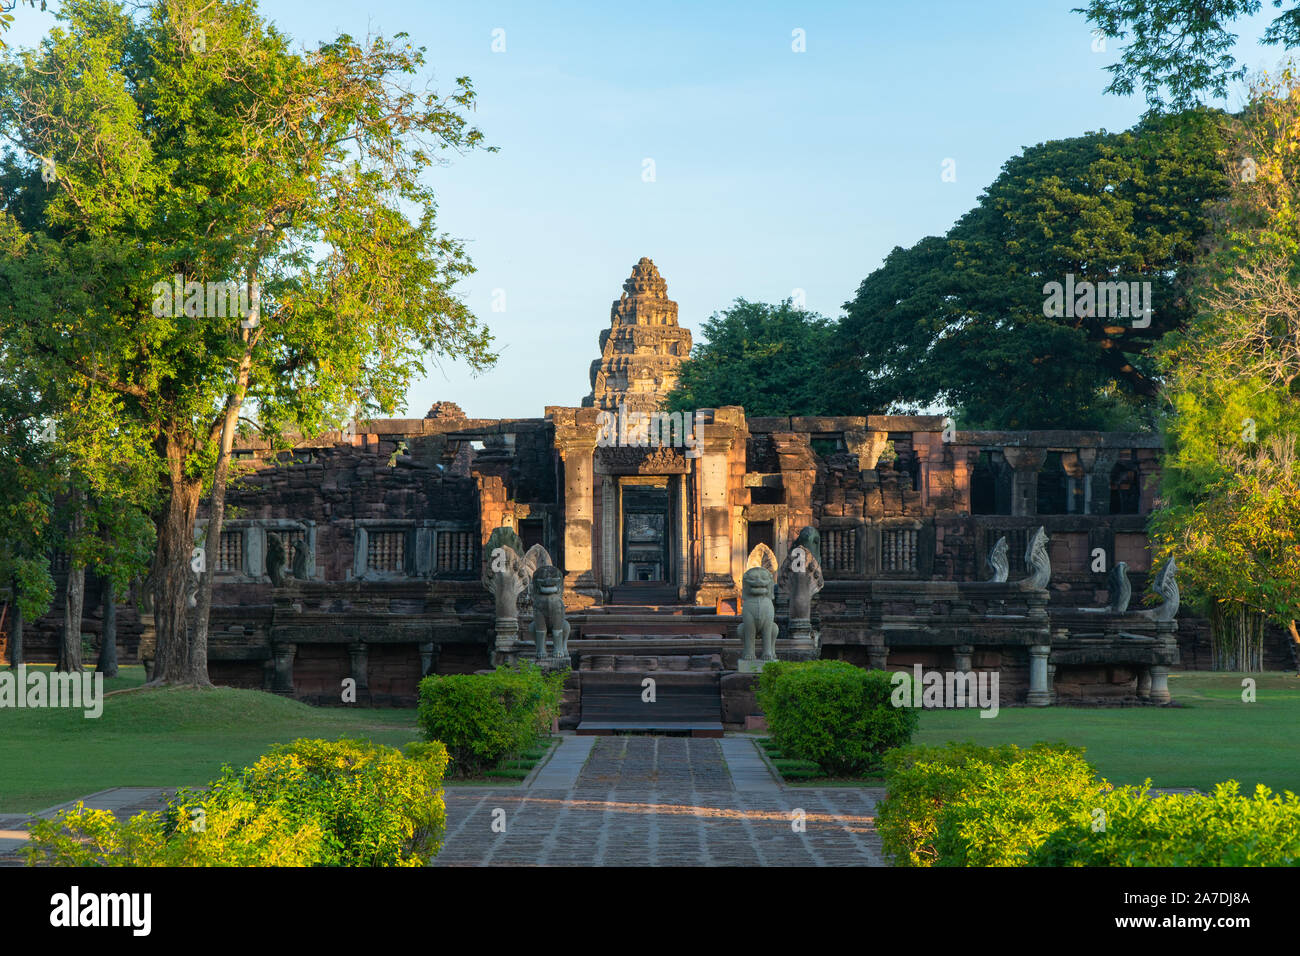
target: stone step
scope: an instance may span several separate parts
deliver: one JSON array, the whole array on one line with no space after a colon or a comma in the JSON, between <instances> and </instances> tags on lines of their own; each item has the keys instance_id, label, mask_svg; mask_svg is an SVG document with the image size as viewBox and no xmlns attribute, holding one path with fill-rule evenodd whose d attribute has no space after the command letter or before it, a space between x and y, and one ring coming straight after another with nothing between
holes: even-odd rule
<instances>
[{"instance_id":1,"label":"stone step","mask_svg":"<svg viewBox=\"0 0 1300 956\"><path fill-rule=\"evenodd\" d=\"M584 672L582 678L581 718L576 729L579 734L626 733L680 733L722 735L722 704L720 683L716 672L659 672L655 674L654 701L646 701L643 673L601 672Z\"/></svg>"}]
</instances>

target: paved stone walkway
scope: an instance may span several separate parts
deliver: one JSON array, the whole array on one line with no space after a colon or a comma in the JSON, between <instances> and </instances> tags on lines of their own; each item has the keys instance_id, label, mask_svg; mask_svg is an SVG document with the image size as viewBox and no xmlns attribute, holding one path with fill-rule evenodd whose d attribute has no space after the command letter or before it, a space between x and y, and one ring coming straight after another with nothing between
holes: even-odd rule
<instances>
[{"instance_id":1,"label":"paved stone walkway","mask_svg":"<svg viewBox=\"0 0 1300 956\"><path fill-rule=\"evenodd\" d=\"M565 738L552 762L564 755L565 763L550 774L546 766L526 789L447 789L448 836L435 865L591 865L616 866L809 865L883 865L873 818L880 791L860 788L785 788L775 780L749 738L701 739L638 737ZM590 751L584 765L574 774L575 759L582 750Z\"/></svg>"},{"instance_id":2,"label":"paved stone walkway","mask_svg":"<svg viewBox=\"0 0 1300 956\"><path fill-rule=\"evenodd\" d=\"M696 739L673 737L564 737L550 759L522 786L447 787L448 836L434 865L542 865L663 866L884 865L873 818L882 790L867 788L788 788L775 778L750 738ZM88 807L111 810L120 818L159 807L172 790L122 787L81 798ZM27 815L0 816L0 865L16 865ZM38 814L45 817L73 805L73 801Z\"/></svg>"}]
</instances>

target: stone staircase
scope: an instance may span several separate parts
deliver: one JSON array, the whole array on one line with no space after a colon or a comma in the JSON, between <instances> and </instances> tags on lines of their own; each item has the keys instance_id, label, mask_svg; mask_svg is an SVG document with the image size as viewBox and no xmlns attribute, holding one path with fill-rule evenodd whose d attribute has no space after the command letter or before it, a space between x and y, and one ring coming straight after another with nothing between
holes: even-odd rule
<instances>
[{"instance_id":1,"label":"stone staircase","mask_svg":"<svg viewBox=\"0 0 1300 956\"><path fill-rule=\"evenodd\" d=\"M719 737L723 736L721 684L722 660L719 654L630 655L596 654L583 657L577 677L579 714L575 729L579 735L607 735L619 733L633 733Z\"/></svg>"}]
</instances>

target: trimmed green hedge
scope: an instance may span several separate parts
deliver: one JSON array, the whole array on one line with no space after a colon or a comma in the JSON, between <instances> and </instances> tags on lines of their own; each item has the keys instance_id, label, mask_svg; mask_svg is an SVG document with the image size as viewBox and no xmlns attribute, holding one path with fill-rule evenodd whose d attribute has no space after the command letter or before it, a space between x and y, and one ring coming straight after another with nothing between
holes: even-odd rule
<instances>
[{"instance_id":1,"label":"trimmed green hedge","mask_svg":"<svg viewBox=\"0 0 1300 956\"><path fill-rule=\"evenodd\" d=\"M1041 743L1025 750L1012 745L990 748L967 744L903 748L885 757L887 797L878 807L876 822L886 853L903 866L1189 866L1300 865L1300 802L1294 794L1274 795L1261 786L1251 799L1238 795L1235 781L1220 784L1212 795L1152 794L1149 786L1115 788L1097 777L1079 748Z\"/></svg>"},{"instance_id":2,"label":"trimmed green hedge","mask_svg":"<svg viewBox=\"0 0 1300 956\"><path fill-rule=\"evenodd\" d=\"M1212 794L1148 794L1149 779L1143 787L1122 787L1106 793L1092 812L1083 807L1073 821L1052 833L1029 857L1031 866L1300 866L1300 799L1294 793L1275 794L1260 784L1250 798L1239 794L1236 780L1218 784Z\"/></svg>"},{"instance_id":3,"label":"trimmed green hedge","mask_svg":"<svg viewBox=\"0 0 1300 956\"><path fill-rule=\"evenodd\" d=\"M771 662L764 666L759 683L758 700L766 717L772 741L784 757L814 761L827 776L858 776L879 766L883 753L908 742L919 720L917 709L893 706L891 674L881 671L867 671L843 661L820 660L805 662Z\"/></svg>"},{"instance_id":4,"label":"trimmed green hedge","mask_svg":"<svg viewBox=\"0 0 1300 956\"><path fill-rule=\"evenodd\" d=\"M424 866L437 854L446 827L442 782L449 758L439 743L412 743L404 752L363 741L299 740L277 747L250 768L235 770L227 766L206 790L180 790L163 813L141 813L120 824L110 812L79 807L33 825L24 853L29 865L102 866Z\"/></svg>"},{"instance_id":5,"label":"trimmed green hedge","mask_svg":"<svg viewBox=\"0 0 1300 956\"><path fill-rule=\"evenodd\" d=\"M877 825L884 849L902 866L963 865L966 847L982 847L976 854L985 857L990 841L984 841L978 833L978 823L961 809L964 804L988 795L1010 780L1030 781L1031 792L1023 806L988 807L998 816L990 822L990 831L1005 832L1014 824L1029 821L1032 834L1040 829L1034 814L1042 795L1034 782L1037 773L1064 774L1069 792L1077 792L1081 781L1091 782L1095 773L1082 758L1082 751L1061 745L1054 748L1042 743L1025 750L1012 745L989 748L968 744L951 744L945 747L916 746L903 748L885 757L887 798L877 808ZM1013 858L1025 851L1030 835L1013 835L1005 853Z\"/></svg>"},{"instance_id":6,"label":"trimmed green hedge","mask_svg":"<svg viewBox=\"0 0 1300 956\"><path fill-rule=\"evenodd\" d=\"M508 757L517 757L538 745L550 732L553 720L558 714L566 672L560 671L547 676L539 668L525 663L515 668L499 667L492 673L425 677L419 685L418 720L427 739L441 741L448 748L455 773L464 776L483 775Z\"/></svg>"}]
</instances>

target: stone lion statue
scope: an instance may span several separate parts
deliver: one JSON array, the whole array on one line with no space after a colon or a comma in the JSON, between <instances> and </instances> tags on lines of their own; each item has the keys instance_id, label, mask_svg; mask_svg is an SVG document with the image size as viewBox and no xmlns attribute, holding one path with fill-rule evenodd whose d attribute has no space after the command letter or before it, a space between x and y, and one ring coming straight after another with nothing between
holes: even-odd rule
<instances>
[{"instance_id":1,"label":"stone lion statue","mask_svg":"<svg viewBox=\"0 0 1300 956\"><path fill-rule=\"evenodd\" d=\"M563 591L564 575L560 569L548 563L536 568L532 576L531 586L533 617L530 627L530 632L535 642L537 659L545 657L545 646L548 633L553 642L553 657L559 659L568 657L567 642L571 628L564 615Z\"/></svg>"},{"instance_id":2,"label":"stone lion statue","mask_svg":"<svg viewBox=\"0 0 1300 956\"><path fill-rule=\"evenodd\" d=\"M778 631L773 600L774 580L772 573L760 564L745 570L742 580L743 603L740 630L743 660L755 660L755 639L761 637L763 645L763 661L776 661L775 645Z\"/></svg>"},{"instance_id":3,"label":"stone lion statue","mask_svg":"<svg viewBox=\"0 0 1300 956\"><path fill-rule=\"evenodd\" d=\"M286 554L283 542L279 534L267 534L266 551L266 567L272 586L277 587L283 586L285 576Z\"/></svg>"},{"instance_id":4,"label":"stone lion statue","mask_svg":"<svg viewBox=\"0 0 1300 956\"><path fill-rule=\"evenodd\" d=\"M312 555L305 539L297 542L294 546L293 554L292 573L294 578L300 580L307 580L309 576L308 571Z\"/></svg>"}]
</instances>

